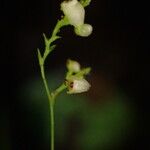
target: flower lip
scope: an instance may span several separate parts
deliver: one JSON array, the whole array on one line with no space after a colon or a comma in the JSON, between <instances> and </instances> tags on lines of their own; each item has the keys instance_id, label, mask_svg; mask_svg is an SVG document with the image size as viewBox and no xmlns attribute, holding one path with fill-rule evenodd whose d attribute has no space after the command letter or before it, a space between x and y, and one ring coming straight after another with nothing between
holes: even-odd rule
<instances>
[{"instance_id":1,"label":"flower lip","mask_svg":"<svg viewBox=\"0 0 150 150\"><path fill-rule=\"evenodd\" d=\"M68 79L66 83L67 83L68 89L69 91L66 93L71 94L82 93L88 91L91 86L88 81L83 78L84 79L74 79L70 81Z\"/></svg>"}]
</instances>

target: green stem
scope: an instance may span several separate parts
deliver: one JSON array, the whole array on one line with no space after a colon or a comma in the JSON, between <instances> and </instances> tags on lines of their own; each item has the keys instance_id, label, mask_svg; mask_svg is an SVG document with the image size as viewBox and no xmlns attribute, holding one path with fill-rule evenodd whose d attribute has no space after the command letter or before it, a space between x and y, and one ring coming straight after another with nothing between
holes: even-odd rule
<instances>
[{"instance_id":1,"label":"green stem","mask_svg":"<svg viewBox=\"0 0 150 150\"><path fill-rule=\"evenodd\" d=\"M51 119L50 120L51 128L50 132L51 138L50 144L51 142L51 150L54 150L54 138L55 132L54 134L55 130L55 127L54 129L55 125L54 114L54 103L51 103L53 102L54 102L54 99L52 99L52 102L50 102L51 104L50 105L50 115Z\"/></svg>"},{"instance_id":2,"label":"green stem","mask_svg":"<svg viewBox=\"0 0 150 150\"><path fill-rule=\"evenodd\" d=\"M64 16L60 21L59 19L53 31L52 36L53 37L55 37L59 31L61 27L68 25L69 25L69 23L66 17Z\"/></svg>"},{"instance_id":3,"label":"green stem","mask_svg":"<svg viewBox=\"0 0 150 150\"><path fill-rule=\"evenodd\" d=\"M49 102L50 116L51 119L50 120L51 127L50 131L51 139L50 143L51 145L51 150L54 150L54 97L52 97L52 96L49 89L47 81L45 77L44 64L41 64L40 67L41 69L41 73L43 81L45 87Z\"/></svg>"},{"instance_id":4,"label":"green stem","mask_svg":"<svg viewBox=\"0 0 150 150\"><path fill-rule=\"evenodd\" d=\"M42 64L40 65L41 71L41 73L44 85L46 90L47 96L49 100L50 102L52 98L52 97L50 93L50 92L47 81L45 77L45 75L44 64Z\"/></svg>"},{"instance_id":5,"label":"green stem","mask_svg":"<svg viewBox=\"0 0 150 150\"><path fill-rule=\"evenodd\" d=\"M53 93L54 98L56 98L61 92L67 88L67 87L64 83L58 87Z\"/></svg>"}]
</instances>

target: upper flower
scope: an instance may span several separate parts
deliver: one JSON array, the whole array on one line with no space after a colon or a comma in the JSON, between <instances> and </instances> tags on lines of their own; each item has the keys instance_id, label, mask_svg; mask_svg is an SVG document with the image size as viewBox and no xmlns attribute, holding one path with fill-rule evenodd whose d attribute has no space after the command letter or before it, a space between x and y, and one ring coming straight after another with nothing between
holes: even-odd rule
<instances>
[{"instance_id":1,"label":"upper flower","mask_svg":"<svg viewBox=\"0 0 150 150\"><path fill-rule=\"evenodd\" d=\"M84 24L85 12L84 8L81 4L81 3L76 0L71 0L69 1L65 1L61 3L61 8L64 13L68 19L70 24L76 27L81 25Z\"/></svg>"},{"instance_id":2,"label":"upper flower","mask_svg":"<svg viewBox=\"0 0 150 150\"><path fill-rule=\"evenodd\" d=\"M75 32L77 35L85 37L88 36L92 33L92 29L93 30L91 25L87 24L84 23L85 15L85 11L83 5L77 0L68 0L70 1L65 1L61 3L61 10L62 10L64 14L67 18L70 24L74 26L75 28Z\"/></svg>"}]
</instances>

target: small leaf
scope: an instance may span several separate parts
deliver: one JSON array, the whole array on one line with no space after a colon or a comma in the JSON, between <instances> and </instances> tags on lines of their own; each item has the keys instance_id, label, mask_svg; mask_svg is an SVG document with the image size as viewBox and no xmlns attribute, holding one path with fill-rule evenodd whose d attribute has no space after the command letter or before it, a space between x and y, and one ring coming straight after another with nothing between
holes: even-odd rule
<instances>
[{"instance_id":1,"label":"small leaf","mask_svg":"<svg viewBox=\"0 0 150 150\"><path fill-rule=\"evenodd\" d=\"M42 57L39 49L37 49L38 55L39 64L42 65L43 63L43 58Z\"/></svg>"},{"instance_id":2,"label":"small leaf","mask_svg":"<svg viewBox=\"0 0 150 150\"><path fill-rule=\"evenodd\" d=\"M89 74L91 70L91 68L89 67L82 69L82 71L84 74L85 75Z\"/></svg>"},{"instance_id":3,"label":"small leaf","mask_svg":"<svg viewBox=\"0 0 150 150\"><path fill-rule=\"evenodd\" d=\"M85 75L89 74L91 70L91 69L92 68L88 67L83 69L74 76L80 78L81 78Z\"/></svg>"},{"instance_id":4,"label":"small leaf","mask_svg":"<svg viewBox=\"0 0 150 150\"><path fill-rule=\"evenodd\" d=\"M57 41L56 40L61 38L61 36L56 36L58 35L55 36L50 39L50 43L55 42L53 41Z\"/></svg>"},{"instance_id":5,"label":"small leaf","mask_svg":"<svg viewBox=\"0 0 150 150\"><path fill-rule=\"evenodd\" d=\"M45 60L50 53L51 52L55 49L56 45L53 45L48 48L50 49L48 49L44 52L43 59Z\"/></svg>"},{"instance_id":6,"label":"small leaf","mask_svg":"<svg viewBox=\"0 0 150 150\"><path fill-rule=\"evenodd\" d=\"M53 51L55 49L56 45L52 45L51 47L50 45L50 51L49 52Z\"/></svg>"},{"instance_id":7,"label":"small leaf","mask_svg":"<svg viewBox=\"0 0 150 150\"><path fill-rule=\"evenodd\" d=\"M83 6L84 7L88 6L89 4L90 6L91 0L80 0L80 2Z\"/></svg>"},{"instance_id":8,"label":"small leaf","mask_svg":"<svg viewBox=\"0 0 150 150\"><path fill-rule=\"evenodd\" d=\"M43 33L44 41L45 41L45 45L48 45L49 43L49 41L45 34L46 33Z\"/></svg>"}]
</instances>

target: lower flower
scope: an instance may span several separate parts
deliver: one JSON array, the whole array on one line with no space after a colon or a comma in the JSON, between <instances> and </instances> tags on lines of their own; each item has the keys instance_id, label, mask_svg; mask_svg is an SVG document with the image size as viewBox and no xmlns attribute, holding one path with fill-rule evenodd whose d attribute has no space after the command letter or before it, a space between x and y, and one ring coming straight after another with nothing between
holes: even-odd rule
<instances>
[{"instance_id":1,"label":"lower flower","mask_svg":"<svg viewBox=\"0 0 150 150\"><path fill-rule=\"evenodd\" d=\"M88 81L83 78L84 79L76 79L68 80L67 79L66 84L68 88L68 92L66 93L71 94L82 93L88 91L89 90L91 86Z\"/></svg>"}]
</instances>

